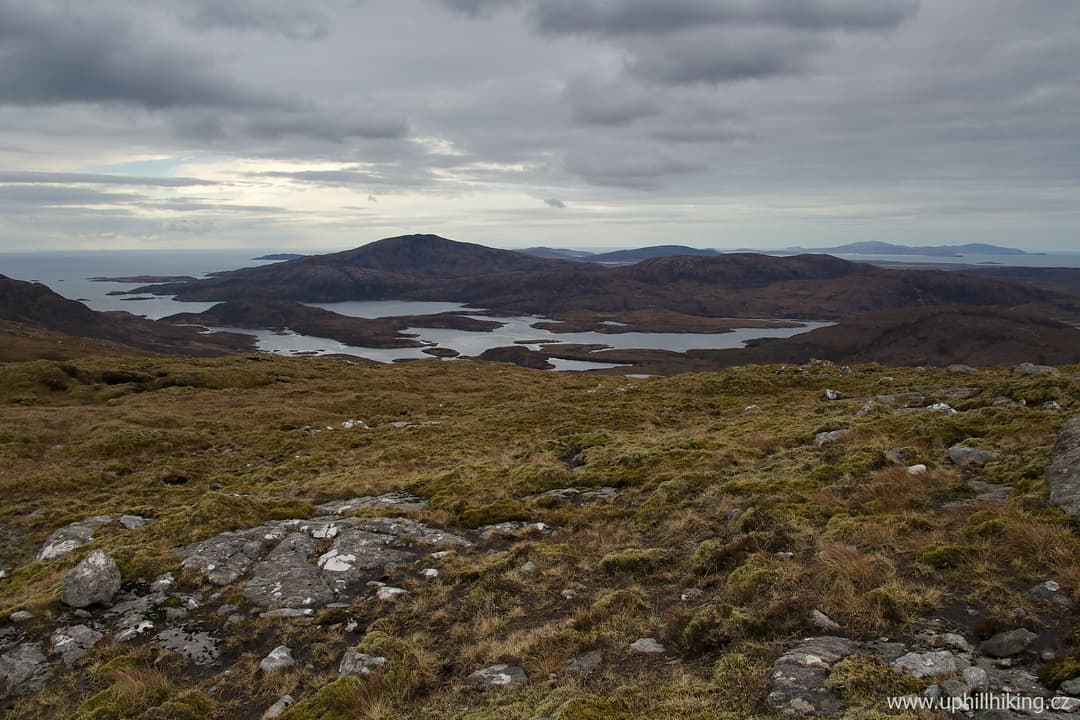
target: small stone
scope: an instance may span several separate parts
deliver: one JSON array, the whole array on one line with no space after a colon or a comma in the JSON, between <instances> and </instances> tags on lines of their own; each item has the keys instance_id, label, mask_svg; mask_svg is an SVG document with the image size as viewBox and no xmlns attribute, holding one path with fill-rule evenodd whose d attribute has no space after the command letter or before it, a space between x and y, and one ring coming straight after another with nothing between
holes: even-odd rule
<instances>
[{"instance_id":1,"label":"small stone","mask_svg":"<svg viewBox=\"0 0 1080 720\"><path fill-rule=\"evenodd\" d=\"M523 564L520 569L523 573L529 574L534 573L537 569L536 563L530 560Z\"/></svg>"},{"instance_id":2,"label":"small stone","mask_svg":"<svg viewBox=\"0 0 1080 720\"><path fill-rule=\"evenodd\" d=\"M630 647L633 651L643 654L662 654L666 652L666 648L654 638L640 638L631 644Z\"/></svg>"},{"instance_id":3,"label":"small stone","mask_svg":"<svg viewBox=\"0 0 1080 720\"><path fill-rule=\"evenodd\" d=\"M388 602L396 601L400 597L408 592L404 589L395 587L385 586L378 589L376 593L377 599Z\"/></svg>"},{"instance_id":4,"label":"small stone","mask_svg":"<svg viewBox=\"0 0 1080 720\"><path fill-rule=\"evenodd\" d=\"M169 572L158 576L151 584L150 588L152 592L161 593L166 593L173 592L178 586L177 581L173 573Z\"/></svg>"},{"instance_id":5,"label":"small stone","mask_svg":"<svg viewBox=\"0 0 1080 720\"><path fill-rule=\"evenodd\" d=\"M1021 628L997 634L979 645L979 649L981 653L993 658L1008 658L1019 654L1028 648L1038 636L1025 628Z\"/></svg>"},{"instance_id":6,"label":"small stone","mask_svg":"<svg viewBox=\"0 0 1080 720\"><path fill-rule=\"evenodd\" d=\"M297 701L290 695L286 695L281 698L273 705L261 716L261 720L276 720L282 716Z\"/></svg>"},{"instance_id":7,"label":"small stone","mask_svg":"<svg viewBox=\"0 0 1080 720\"><path fill-rule=\"evenodd\" d=\"M956 373L969 374L976 372L975 368L962 364L952 364L945 369L950 372Z\"/></svg>"},{"instance_id":8,"label":"small stone","mask_svg":"<svg viewBox=\"0 0 1080 720\"><path fill-rule=\"evenodd\" d=\"M836 442L850 435L852 431L849 429L840 429L840 430L821 432L816 434L814 441L815 447L819 447Z\"/></svg>"},{"instance_id":9,"label":"small stone","mask_svg":"<svg viewBox=\"0 0 1080 720\"><path fill-rule=\"evenodd\" d=\"M835 633L842 629L840 625L818 609L815 609L810 612L808 620L810 625L822 631L830 633Z\"/></svg>"},{"instance_id":10,"label":"small stone","mask_svg":"<svg viewBox=\"0 0 1080 720\"><path fill-rule=\"evenodd\" d=\"M527 677L521 667L500 664L478 670L470 674L467 679L475 688L483 690L490 689L518 687L527 683Z\"/></svg>"},{"instance_id":11,"label":"small stone","mask_svg":"<svg viewBox=\"0 0 1080 720\"><path fill-rule=\"evenodd\" d=\"M1026 362L1018 365L1013 368L1014 373L1022 375L1037 375L1060 376L1060 371L1055 367L1043 365L1036 365L1030 362Z\"/></svg>"},{"instance_id":12,"label":"small stone","mask_svg":"<svg viewBox=\"0 0 1080 720\"><path fill-rule=\"evenodd\" d=\"M283 645L277 647L268 654L260 663L260 669L265 673L270 673L290 667L294 665L295 661L291 654L291 649Z\"/></svg>"},{"instance_id":13,"label":"small stone","mask_svg":"<svg viewBox=\"0 0 1080 720\"><path fill-rule=\"evenodd\" d=\"M1042 584L1043 588L1050 592L1056 592L1060 590L1060 584L1053 580L1049 580Z\"/></svg>"},{"instance_id":14,"label":"small stone","mask_svg":"<svg viewBox=\"0 0 1080 720\"><path fill-rule=\"evenodd\" d=\"M989 680L987 672L983 668L977 667L968 667L963 670L962 675L964 681L968 688L969 692L981 692L987 690L989 686Z\"/></svg>"},{"instance_id":15,"label":"small stone","mask_svg":"<svg viewBox=\"0 0 1080 720\"><path fill-rule=\"evenodd\" d=\"M949 651L934 651L925 653L909 652L893 662L893 667L897 670L916 678L930 678L951 675L961 672L968 664L962 662Z\"/></svg>"},{"instance_id":16,"label":"small stone","mask_svg":"<svg viewBox=\"0 0 1080 720\"><path fill-rule=\"evenodd\" d=\"M29 622L33 619L34 615L30 612L26 610L20 610L12 613L9 617L11 622L17 624L21 624Z\"/></svg>"},{"instance_id":17,"label":"small stone","mask_svg":"<svg viewBox=\"0 0 1080 720\"><path fill-rule=\"evenodd\" d=\"M1063 407L1056 401L1051 400L1045 402L1040 405L1040 409L1050 411L1060 411Z\"/></svg>"},{"instance_id":18,"label":"small stone","mask_svg":"<svg viewBox=\"0 0 1080 720\"><path fill-rule=\"evenodd\" d=\"M97 604L108 604L120 589L121 583L121 575L117 564L102 551L94 551L66 575L63 584L62 602L70 607L83 608Z\"/></svg>"},{"instance_id":19,"label":"small stone","mask_svg":"<svg viewBox=\"0 0 1080 720\"><path fill-rule=\"evenodd\" d=\"M598 668L602 661L602 654L600 650L595 650L574 658L568 662L567 667L570 671L584 675L588 675L594 672Z\"/></svg>"},{"instance_id":20,"label":"small stone","mask_svg":"<svg viewBox=\"0 0 1080 720\"><path fill-rule=\"evenodd\" d=\"M945 697L960 698L965 697L969 692L966 682L954 679L949 679L940 683L941 692Z\"/></svg>"},{"instance_id":21,"label":"small stone","mask_svg":"<svg viewBox=\"0 0 1080 720\"><path fill-rule=\"evenodd\" d=\"M348 648L339 664L339 675L352 675L369 676L387 664L387 658L357 652L354 648Z\"/></svg>"},{"instance_id":22,"label":"small stone","mask_svg":"<svg viewBox=\"0 0 1080 720\"><path fill-rule=\"evenodd\" d=\"M262 614L262 618L279 618L290 619L309 618L314 616L315 612L313 608L279 608L274 610L268 611ZM230 620L235 617L242 619L242 616L231 615Z\"/></svg>"},{"instance_id":23,"label":"small stone","mask_svg":"<svg viewBox=\"0 0 1080 720\"><path fill-rule=\"evenodd\" d=\"M136 530L151 524L155 521L152 519L134 515L120 515L119 522L126 530Z\"/></svg>"},{"instance_id":24,"label":"small stone","mask_svg":"<svg viewBox=\"0 0 1080 720\"><path fill-rule=\"evenodd\" d=\"M688 602L699 599L704 595L704 591L698 588L687 588L682 591L679 598L684 602Z\"/></svg>"},{"instance_id":25,"label":"small stone","mask_svg":"<svg viewBox=\"0 0 1080 720\"><path fill-rule=\"evenodd\" d=\"M842 399L843 395L839 391L832 389L826 389L824 392L824 396L827 401L836 401Z\"/></svg>"},{"instance_id":26,"label":"small stone","mask_svg":"<svg viewBox=\"0 0 1080 720\"><path fill-rule=\"evenodd\" d=\"M422 570L420 574L424 579L429 580L436 580L439 576L439 570L434 568L427 568Z\"/></svg>"},{"instance_id":27,"label":"small stone","mask_svg":"<svg viewBox=\"0 0 1080 720\"><path fill-rule=\"evenodd\" d=\"M560 594L564 599L568 600L572 600L577 596L577 592L572 589L566 588L561 591Z\"/></svg>"},{"instance_id":28,"label":"small stone","mask_svg":"<svg viewBox=\"0 0 1080 720\"><path fill-rule=\"evenodd\" d=\"M934 412L939 412L948 415L954 415L958 414L954 408L945 403L934 403L926 408L927 411Z\"/></svg>"},{"instance_id":29,"label":"small stone","mask_svg":"<svg viewBox=\"0 0 1080 720\"><path fill-rule=\"evenodd\" d=\"M918 476L925 475L928 470L927 466L924 464L915 464L907 467L907 471L910 475L914 476Z\"/></svg>"}]
</instances>

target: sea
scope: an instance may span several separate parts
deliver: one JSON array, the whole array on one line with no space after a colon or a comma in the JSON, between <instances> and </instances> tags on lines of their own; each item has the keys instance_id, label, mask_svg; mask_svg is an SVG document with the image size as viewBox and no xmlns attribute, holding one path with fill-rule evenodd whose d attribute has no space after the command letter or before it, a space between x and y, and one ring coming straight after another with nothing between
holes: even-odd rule
<instances>
[{"instance_id":1,"label":"sea","mask_svg":"<svg viewBox=\"0 0 1080 720\"><path fill-rule=\"evenodd\" d=\"M92 280L99 277L166 276L207 277L212 273L262 265L272 262L253 259L274 251L248 250L211 250L79 251L0 253L0 275L44 284L57 293L99 311L124 311L156 320L182 312L202 312L216 304L212 302L181 302L167 296L109 294L134 289L138 285ZM504 323L492 333L446 329L408 328L428 347L452 348L465 356L475 356L490 348L519 344L536 349L544 343L595 344L618 348L660 349L681 352L693 349L726 349L743 347L746 341L758 338L782 338L802 334L829 324L799 320L800 327L746 328L724 333L554 333L533 326L546 318L531 316L506 317L476 316ZM336 354L353 355L385 363L400 360L430 358L419 348L385 349L346 345L332 339L268 330L216 328L254 335L260 351L297 356ZM999 264L1057 267L1080 267L1080 252L1036 255L944 258L911 256L843 256L852 260L882 264ZM321 307L349 316L369 318L430 314L453 311L478 313L484 310L447 302L420 302L388 300L317 304ZM556 370L579 371L618 367L610 363L552 359Z\"/></svg>"}]
</instances>

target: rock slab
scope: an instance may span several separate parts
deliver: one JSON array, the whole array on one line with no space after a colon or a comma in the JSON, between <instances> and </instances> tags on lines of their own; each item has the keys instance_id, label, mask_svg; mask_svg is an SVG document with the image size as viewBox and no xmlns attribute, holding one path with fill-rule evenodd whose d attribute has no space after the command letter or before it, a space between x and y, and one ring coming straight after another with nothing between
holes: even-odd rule
<instances>
[{"instance_id":1,"label":"rock slab","mask_svg":"<svg viewBox=\"0 0 1080 720\"><path fill-rule=\"evenodd\" d=\"M1047 472L1047 480L1050 490L1050 501L1074 518L1080 517L1080 415L1067 421L1060 431L1051 455L1051 463Z\"/></svg>"}]
</instances>

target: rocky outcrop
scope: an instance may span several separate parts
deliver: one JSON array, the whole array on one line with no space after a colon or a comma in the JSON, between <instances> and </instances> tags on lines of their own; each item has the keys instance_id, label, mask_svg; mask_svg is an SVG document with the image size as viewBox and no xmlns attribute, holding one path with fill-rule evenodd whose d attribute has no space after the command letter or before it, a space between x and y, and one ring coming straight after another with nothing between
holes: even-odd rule
<instances>
[{"instance_id":1,"label":"rocky outcrop","mask_svg":"<svg viewBox=\"0 0 1080 720\"><path fill-rule=\"evenodd\" d=\"M84 608L97 604L105 605L111 602L121 586L121 575L117 564L103 552L95 551L82 561L65 576L63 587L62 602L69 607Z\"/></svg>"},{"instance_id":2,"label":"rocky outcrop","mask_svg":"<svg viewBox=\"0 0 1080 720\"><path fill-rule=\"evenodd\" d=\"M500 664L478 670L470 674L467 679L476 689L484 690L516 687L526 684L528 680L522 668L505 664Z\"/></svg>"},{"instance_id":3,"label":"rocky outcrop","mask_svg":"<svg viewBox=\"0 0 1080 720\"><path fill-rule=\"evenodd\" d=\"M315 608L353 597L393 566L415 561L441 546L469 547L470 540L405 518L360 518L327 516L306 520L278 521L244 531L226 533L189 545L181 550L184 568L201 575L215 585L230 585L251 574L243 590L247 600L259 607L289 609ZM333 506L339 512L349 512L357 506L350 502ZM320 543L332 539L332 545L325 553L318 554Z\"/></svg>"},{"instance_id":4,"label":"rocky outcrop","mask_svg":"<svg viewBox=\"0 0 1080 720\"><path fill-rule=\"evenodd\" d=\"M95 530L112 522L112 516L107 515L88 518L62 527L51 534L37 556L38 561L49 561L65 555L75 549L92 541Z\"/></svg>"},{"instance_id":5,"label":"rocky outcrop","mask_svg":"<svg viewBox=\"0 0 1080 720\"><path fill-rule=\"evenodd\" d=\"M1060 431L1051 456L1051 463L1047 472L1047 480L1050 490L1050 501L1074 518L1080 517L1080 415L1067 421Z\"/></svg>"},{"instance_id":6,"label":"rocky outcrop","mask_svg":"<svg viewBox=\"0 0 1080 720\"><path fill-rule=\"evenodd\" d=\"M26 643L0 656L0 694L18 694L34 692L43 688L52 675L46 656L38 644Z\"/></svg>"}]
</instances>

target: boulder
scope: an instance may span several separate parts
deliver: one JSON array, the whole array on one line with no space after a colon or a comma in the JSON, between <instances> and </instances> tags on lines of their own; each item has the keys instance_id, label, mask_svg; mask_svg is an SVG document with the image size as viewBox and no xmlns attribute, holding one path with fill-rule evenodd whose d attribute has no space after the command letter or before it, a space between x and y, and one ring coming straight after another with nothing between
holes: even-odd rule
<instances>
[{"instance_id":1,"label":"boulder","mask_svg":"<svg viewBox=\"0 0 1080 720\"><path fill-rule=\"evenodd\" d=\"M962 673L963 669L969 666L969 663L956 657L952 652L941 650L942 651L919 652L909 652L894 661L892 665L894 669L916 678L934 678Z\"/></svg>"},{"instance_id":2,"label":"boulder","mask_svg":"<svg viewBox=\"0 0 1080 720\"><path fill-rule=\"evenodd\" d=\"M840 430L821 432L817 433L814 440L815 447L821 447L828 444L834 443L850 435L852 431L849 429L840 429Z\"/></svg>"},{"instance_id":3,"label":"boulder","mask_svg":"<svg viewBox=\"0 0 1080 720\"><path fill-rule=\"evenodd\" d=\"M526 684L528 680L524 672L520 667L503 664L499 664L478 670L470 674L467 679L474 687L481 690L516 687Z\"/></svg>"},{"instance_id":4,"label":"boulder","mask_svg":"<svg viewBox=\"0 0 1080 720\"><path fill-rule=\"evenodd\" d=\"M103 552L96 550L66 574L63 584L62 602L70 607L83 608L97 604L108 605L121 587L121 576L119 568L113 560Z\"/></svg>"},{"instance_id":5,"label":"boulder","mask_svg":"<svg viewBox=\"0 0 1080 720\"><path fill-rule=\"evenodd\" d=\"M825 687L832 665L860 650L860 644L854 641L834 636L822 636L805 640L775 661L770 674L771 683L767 701L769 707L781 715L797 717L836 717L843 711L843 702Z\"/></svg>"},{"instance_id":6,"label":"boulder","mask_svg":"<svg viewBox=\"0 0 1080 720\"><path fill-rule=\"evenodd\" d=\"M632 651L642 654L662 654L666 652L666 648L655 639L646 637L648 638L641 638L633 642L630 647Z\"/></svg>"},{"instance_id":7,"label":"boulder","mask_svg":"<svg viewBox=\"0 0 1080 720\"><path fill-rule=\"evenodd\" d=\"M295 704L295 699L290 695L286 695L282 697L261 716L261 720L276 720L284 715L287 710Z\"/></svg>"},{"instance_id":8,"label":"boulder","mask_svg":"<svg viewBox=\"0 0 1080 720\"><path fill-rule=\"evenodd\" d=\"M954 446L948 449L948 457L952 463L962 468L979 468L998 458L995 453L981 449L963 446Z\"/></svg>"},{"instance_id":9,"label":"boulder","mask_svg":"<svg viewBox=\"0 0 1080 720\"><path fill-rule=\"evenodd\" d=\"M1005 658L1020 654L1030 646L1038 636L1025 628L1020 628L995 635L979 645L979 653L995 658Z\"/></svg>"},{"instance_id":10,"label":"boulder","mask_svg":"<svg viewBox=\"0 0 1080 720\"><path fill-rule=\"evenodd\" d=\"M1061 429L1051 454L1051 462L1047 471L1047 482L1050 489L1050 501L1074 518L1080 517L1080 415L1067 421Z\"/></svg>"},{"instance_id":11,"label":"boulder","mask_svg":"<svg viewBox=\"0 0 1080 720\"><path fill-rule=\"evenodd\" d=\"M826 401L836 401L840 400L844 397L842 393L834 389L826 389L823 394Z\"/></svg>"},{"instance_id":12,"label":"boulder","mask_svg":"<svg viewBox=\"0 0 1080 720\"><path fill-rule=\"evenodd\" d=\"M335 600L335 596L322 574L308 559L317 547L316 541L304 533L292 533L280 542L276 548L254 566L252 577L245 587L244 595L254 605L270 608L300 608L322 606Z\"/></svg>"}]
</instances>

